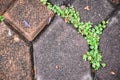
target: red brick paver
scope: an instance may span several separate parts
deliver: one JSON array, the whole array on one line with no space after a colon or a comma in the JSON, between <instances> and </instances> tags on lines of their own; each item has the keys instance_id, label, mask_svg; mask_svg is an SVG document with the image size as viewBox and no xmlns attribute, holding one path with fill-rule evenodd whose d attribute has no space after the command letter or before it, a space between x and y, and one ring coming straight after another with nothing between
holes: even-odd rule
<instances>
[{"instance_id":1,"label":"red brick paver","mask_svg":"<svg viewBox=\"0 0 120 80\"><path fill-rule=\"evenodd\" d=\"M15 29L21 34L25 37L30 41L32 41L37 35L45 26L48 22L51 17L52 17L54 13L52 11L48 10L46 6L42 5L42 3L38 0L20 0L16 1L15 5L11 8L4 14L5 20L7 22Z\"/></svg>"}]
</instances>

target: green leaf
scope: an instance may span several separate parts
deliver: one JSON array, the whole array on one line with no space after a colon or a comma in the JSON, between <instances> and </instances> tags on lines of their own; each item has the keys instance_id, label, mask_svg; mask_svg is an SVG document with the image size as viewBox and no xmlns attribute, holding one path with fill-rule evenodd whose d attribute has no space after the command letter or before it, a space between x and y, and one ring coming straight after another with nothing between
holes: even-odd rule
<instances>
[{"instance_id":1,"label":"green leaf","mask_svg":"<svg viewBox=\"0 0 120 80\"><path fill-rule=\"evenodd\" d=\"M93 59L92 58L91 56L88 56L88 59L89 61Z\"/></svg>"},{"instance_id":2,"label":"green leaf","mask_svg":"<svg viewBox=\"0 0 120 80\"><path fill-rule=\"evenodd\" d=\"M85 55L87 54L83 55L83 58L86 62L87 58L87 55Z\"/></svg>"},{"instance_id":3,"label":"green leaf","mask_svg":"<svg viewBox=\"0 0 120 80\"><path fill-rule=\"evenodd\" d=\"M106 67L106 63L101 63L102 67Z\"/></svg>"},{"instance_id":4,"label":"green leaf","mask_svg":"<svg viewBox=\"0 0 120 80\"><path fill-rule=\"evenodd\" d=\"M90 49L94 49L94 45L93 47L91 44Z\"/></svg>"},{"instance_id":5,"label":"green leaf","mask_svg":"<svg viewBox=\"0 0 120 80\"><path fill-rule=\"evenodd\" d=\"M47 2L47 0L41 0L41 2L45 5Z\"/></svg>"},{"instance_id":6,"label":"green leaf","mask_svg":"<svg viewBox=\"0 0 120 80\"><path fill-rule=\"evenodd\" d=\"M100 63L98 61L96 64L97 67L100 67Z\"/></svg>"},{"instance_id":7,"label":"green leaf","mask_svg":"<svg viewBox=\"0 0 120 80\"><path fill-rule=\"evenodd\" d=\"M73 26L76 28L78 28L78 25L76 24Z\"/></svg>"},{"instance_id":8,"label":"green leaf","mask_svg":"<svg viewBox=\"0 0 120 80\"><path fill-rule=\"evenodd\" d=\"M92 63L92 68L94 68L95 70L96 65L95 67L95 63Z\"/></svg>"},{"instance_id":9,"label":"green leaf","mask_svg":"<svg viewBox=\"0 0 120 80\"><path fill-rule=\"evenodd\" d=\"M106 24L106 21L102 21L102 24Z\"/></svg>"},{"instance_id":10,"label":"green leaf","mask_svg":"<svg viewBox=\"0 0 120 80\"><path fill-rule=\"evenodd\" d=\"M0 21L3 21L4 19L4 17L2 16L0 16Z\"/></svg>"},{"instance_id":11,"label":"green leaf","mask_svg":"<svg viewBox=\"0 0 120 80\"><path fill-rule=\"evenodd\" d=\"M93 27L92 32L95 33L95 29Z\"/></svg>"}]
</instances>

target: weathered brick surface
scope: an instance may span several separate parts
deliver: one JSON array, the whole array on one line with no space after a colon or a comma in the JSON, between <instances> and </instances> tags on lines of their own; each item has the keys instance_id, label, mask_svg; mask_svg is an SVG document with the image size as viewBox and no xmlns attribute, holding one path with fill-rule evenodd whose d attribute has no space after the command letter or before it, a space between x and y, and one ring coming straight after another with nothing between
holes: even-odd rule
<instances>
[{"instance_id":1,"label":"weathered brick surface","mask_svg":"<svg viewBox=\"0 0 120 80\"><path fill-rule=\"evenodd\" d=\"M26 37L29 41L32 41L37 35L45 26L53 15L53 12L49 10L48 10L46 6L42 5L39 0L19 0L17 1L16 1L15 5L11 8L4 14L5 20L7 22L15 29L21 34Z\"/></svg>"}]
</instances>

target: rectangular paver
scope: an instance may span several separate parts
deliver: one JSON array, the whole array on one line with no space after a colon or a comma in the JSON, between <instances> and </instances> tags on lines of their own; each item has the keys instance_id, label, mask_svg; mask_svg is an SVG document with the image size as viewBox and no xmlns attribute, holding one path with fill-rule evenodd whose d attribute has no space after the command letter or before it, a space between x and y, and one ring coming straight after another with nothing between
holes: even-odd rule
<instances>
[{"instance_id":1,"label":"rectangular paver","mask_svg":"<svg viewBox=\"0 0 120 80\"><path fill-rule=\"evenodd\" d=\"M4 15L6 23L7 22L15 29L21 34L25 37L30 41L32 41L37 35L45 26L46 25L47 25L49 21L52 17L53 16L53 12L47 9L47 7L43 5L42 4L40 1L41 0L20 0L16 1L16 2L12 8L10 8Z\"/></svg>"}]
</instances>

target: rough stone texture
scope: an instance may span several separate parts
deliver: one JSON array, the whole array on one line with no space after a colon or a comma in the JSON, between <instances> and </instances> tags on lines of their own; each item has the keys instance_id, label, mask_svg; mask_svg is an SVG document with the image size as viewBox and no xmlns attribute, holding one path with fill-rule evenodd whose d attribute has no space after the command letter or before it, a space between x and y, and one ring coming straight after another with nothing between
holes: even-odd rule
<instances>
[{"instance_id":1,"label":"rough stone texture","mask_svg":"<svg viewBox=\"0 0 120 80\"><path fill-rule=\"evenodd\" d=\"M73 4L77 11L79 11L81 19L81 21L88 22L89 21L96 25L97 24L101 22L103 20L108 17L108 16L113 10L114 9L110 3L106 0L75 0L75 2ZM88 5L88 9L86 9L85 10L85 6L87 8Z\"/></svg>"},{"instance_id":2,"label":"rough stone texture","mask_svg":"<svg viewBox=\"0 0 120 80\"><path fill-rule=\"evenodd\" d=\"M29 48L31 48L22 40L21 40L17 34L13 32L10 33L12 34L11 36L8 30L10 29L6 26L3 22L1 23L0 24L0 29L1 27L0 31L1 35L0 33L0 80L32 80L32 74L31 59Z\"/></svg>"},{"instance_id":3,"label":"rough stone texture","mask_svg":"<svg viewBox=\"0 0 120 80\"><path fill-rule=\"evenodd\" d=\"M64 5L68 6L68 4L72 4L75 0L48 0L48 2L53 3L51 4L58 5L59 6Z\"/></svg>"},{"instance_id":4,"label":"rough stone texture","mask_svg":"<svg viewBox=\"0 0 120 80\"><path fill-rule=\"evenodd\" d=\"M36 72L36 76L37 80L91 80L90 69L89 63L83 60L83 54L87 52L88 49L87 44L84 38L78 33L77 32L71 25L65 23L60 17L56 17L50 26L47 27L40 35L33 44L34 52L34 60Z\"/></svg>"},{"instance_id":5,"label":"rough stone texture","mask_svg":"<svg viewBox=\"0 0 120 80\"><path fill-rule=\"evenodd\" d=\"M50 19L52 18L53 14L53 12L47 9L48 8L39 1L41 0L20 0L16 1L16 2L13 7L11 7L4 15L6 23L7 22L15 29L24 36L30 41L32 41L37 35L45 26L46 25L48 24Z\"/></svg>"},{"instance_id":6,"label":"rough stone texture","mask_svg":"<svg viewBox=\"0 0 120 80\"><path fill-rule=\"evenodd\" d=\"M62 5L65 0L48 0L50 3L58 5Z\"/></svg>"},{"instance_id":7,"label":"rough stone texture","mask_svg":"<svg viewBox=\"0 0 120 80\"><path fill-rule=\"evenodd\" d=\"M97 74L98 79L99 78L98 80L120 80L120 9L110 20L108 26L104 31L101 37L100 46L100 50L102 51L103 59L107 64L107 67L99 70Z\"/></svg>"}]
</instances>

